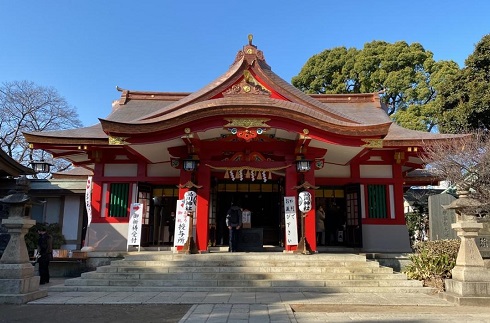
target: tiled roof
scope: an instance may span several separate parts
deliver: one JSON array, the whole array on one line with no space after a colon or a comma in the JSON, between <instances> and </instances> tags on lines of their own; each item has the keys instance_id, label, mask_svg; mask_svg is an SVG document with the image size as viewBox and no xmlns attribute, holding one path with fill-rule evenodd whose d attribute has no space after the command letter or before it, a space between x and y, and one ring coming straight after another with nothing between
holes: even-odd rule
<instances>
[{"instance_id":1,"label":"tiled roof","mask_svg":"<svg viewBox=\"0 0 490 323\"><path fill-rule=\"evenodd\" d=\"M225 73L194 93L150 92L117 89L122 92L120 99L114 103L112 113L104 119L100 119L100 124L78 129L26 134L26 139L30 142L58 143L64 140L77 144L78 140L96 144L108 140L108 135L126 137L133 135L154 133L163 131L193 122L227 115L270 116L276 119L288 119L303 123L319 129L344 135L359 136L384 137L383 146L394 146L404 142L408 144L422 140L451 138L458 135L442 135L405 129L393 123L382 106L377 93L331 95L307 95L274 73L266 62L261 51L257 50L256 46L249 44L239 51L235 61ZM252 71L261 82L285 100L265 95L245 93L226 95L224 93L239 82L243 82L244 75Z\"/></svg>"},{"instance_id":2,"label":"tiled roof","mask_svg":"<svg viewBox=\"0 0 490 323\"><path fill-rule=\"evenodd\" d=\"M53 177L53 179L64 179L77 178L81 177L86 178L93 175L93 172L87 169L80 167L74 167L74 168L61 172L52 173Z\"/></svg>"},{"instance_id":3,"label":"tiled roof","mask_svg":"<svg viewBox=\"0 0 490 323\"><path fill-rule=\"evenodd\" d=\"M460 137L463 135L455 134L436 134L428 132L420 131L413 130L404 128L394 123L390 127L388 134L384 137L383 142L384 146L396 145L397 146L403 143L407 145L415 145L421 141L429 141L437 139L448 139Z\"/></svg>"}]
</instances>

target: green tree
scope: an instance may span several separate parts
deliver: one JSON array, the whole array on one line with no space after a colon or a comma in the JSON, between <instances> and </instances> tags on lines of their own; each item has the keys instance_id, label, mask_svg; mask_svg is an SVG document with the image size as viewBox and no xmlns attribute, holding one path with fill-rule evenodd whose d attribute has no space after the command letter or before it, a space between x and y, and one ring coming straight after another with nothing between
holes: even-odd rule
<instances>
[{"instance_id":1,"label":"green tree","mask_svg":"<svg viewBox=\"0 0 490 323\"><path fill-rule=\"evenodd\" d=\"M4 150L7 154L25 166L29 166L30 161L35 160L44 160L53 163L55 171L60 171L70 166L69 163L63 160L57 160L53 161L52 156L41 150L35 150L31 149L25 140L22 133L27 132L57 130L75 128L81 126L76 109L68 104L66 100L53 88L40 86L28 81L15 81L13 82L6 82L0 85L0 148Z\"/></svg>"},{"instance_id":2,"label":"green tree","mask_svg":"<svg viewBox=\"0 0 490 323\"><path fill-rule=\"evenodd\" d=\"M418 43L408 44L404 41L400 41L393 44L381 41L374 41L365 44L363 50L341 47L326 50L310 58L297 76L293 77L292 84L306 93L365 93L380 92L382 103L386 106L387 112L398 124L411 129L431 131L437 124L440 108L437 94L440 88L444 86L445 80L458 73L460 67L453 61L434 61L432 52L426 50Z\"/></svg>"},{"instance_id":3,"label":"green tree","mask_svg":"<svg viewBox=\"0 0 490 323\"><path fill-rule=\"evenodd\" d=\"M451 81L446 83L446 86L440 89L441 104L442 104L439 130L446 133L453 132L471 131L479 129L486 130L490 130L490 34L485 36L476 44L474 52L465 60L465 66L459 74L454 76Z\"/></svg>"}]
</instances>

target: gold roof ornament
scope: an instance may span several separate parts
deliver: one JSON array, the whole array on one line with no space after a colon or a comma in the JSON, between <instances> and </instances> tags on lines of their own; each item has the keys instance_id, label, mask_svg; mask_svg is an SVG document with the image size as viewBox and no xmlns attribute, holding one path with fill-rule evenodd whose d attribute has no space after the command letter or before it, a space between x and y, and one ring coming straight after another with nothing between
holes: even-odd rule
<instances>
[{"instance_id":1,"label":"gold roof ornament","mask_svg":"<svg viewBox=\"0 0 490 323\"><path fill-rule=\"evenodd\" d=\"M251 45L252 47L253 43L252 45L253 38L253 34L249 34L248 37L249 45Z\"/></svg>"}]
</instances>

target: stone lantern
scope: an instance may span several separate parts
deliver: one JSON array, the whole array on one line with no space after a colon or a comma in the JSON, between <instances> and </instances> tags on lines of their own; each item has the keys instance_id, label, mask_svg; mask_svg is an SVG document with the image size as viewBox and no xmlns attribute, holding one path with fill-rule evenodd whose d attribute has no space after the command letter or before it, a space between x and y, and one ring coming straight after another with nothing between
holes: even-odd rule
<instances>
[{"instance_id":1,"label":"stone lantern","mask_svg":"<svg viewBox=\"0 0 490 323\"><path fill-rule=\"evenodd\" d=\"M0 304L22 304L48 295L46 290L39 290L39 285L40 277L35 275L34 266L30 263L27 249L24 237L30 228L35 225L36 221L26 216L26 208L31 198L27 195L28 181L24 176L17 181L18 190L10 191L10 194L0 199L0 203L7 204L9 217L6 219L2 220L2 224L6 227L10 235L10 239L6 248L0 260Z\"/></svg>"},{"instance_id":2,"label":"stone lantern","mask_svg":"<svg viewBox=\"0 0 490 323\"><path fill-rule=\"evenodd\" d=\"M477 222L476 217L473 210L483 204L469 197L467 191L458 192L459 198L443 208L448 209L454 209L456 214L456 223L452 223L452 228L456 231L461 240L461 242L455 266L452 271L452 279L445 279L446 292L442 295L445 299L461 305L467 305L486 306L490 305L490 270L486 268L480 252L476 244L475 239L478 235L479 230L483 228L483 224Z\"/></svg>"}]
</instances>

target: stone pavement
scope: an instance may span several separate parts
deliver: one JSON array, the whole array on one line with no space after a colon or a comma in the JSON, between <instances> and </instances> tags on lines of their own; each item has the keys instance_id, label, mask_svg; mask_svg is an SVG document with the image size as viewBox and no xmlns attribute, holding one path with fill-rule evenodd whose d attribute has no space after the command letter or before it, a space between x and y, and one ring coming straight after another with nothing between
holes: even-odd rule
<instances>
[{"instance_id":1,"label":"stone pavement","mask_svg":"<svg viewBox=\"0 0 490 323\"><path fill-rule=\"evenodd\" d=\"M48 290L48 296L25 305L29 308L42 307L38 305L63 307L77 305L103 306L126 305L134 308L153 305L153 309L161 306L161 319L147 319L143 317L140 322L271 322L409 322L490 322L490 308L458 306L448 302L435 295L395 293L336 293L292 292L287 293L231 292L56 292ZM172 318L165 314L165 309L168 310L168 305L179 306L188 305L186 314L175 313L176 317ZM62 284L63 280L54 279L48 286L43 284L42 288ZM106 317L102 322L111 322L110 318ZM0 319L0 322L10 322L4 320ZM35 322L43 322L37 318Z\"/></svg>"}]
</instances>

